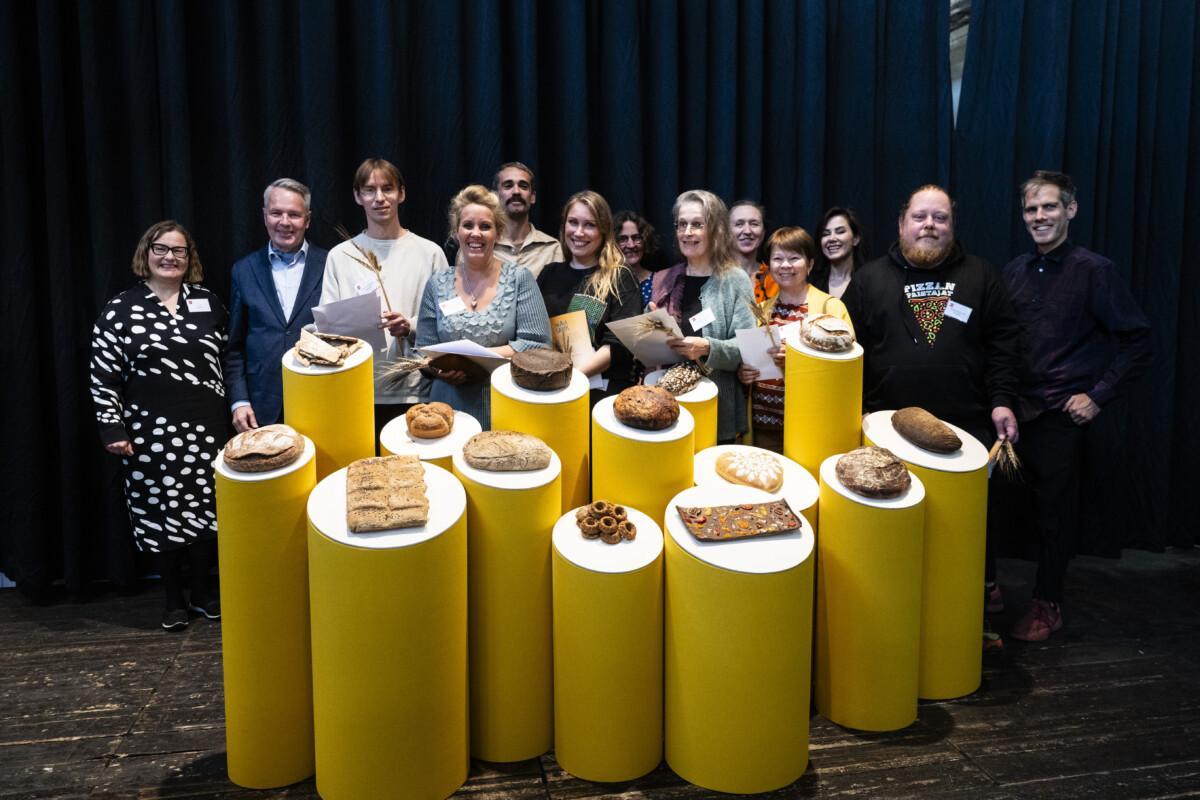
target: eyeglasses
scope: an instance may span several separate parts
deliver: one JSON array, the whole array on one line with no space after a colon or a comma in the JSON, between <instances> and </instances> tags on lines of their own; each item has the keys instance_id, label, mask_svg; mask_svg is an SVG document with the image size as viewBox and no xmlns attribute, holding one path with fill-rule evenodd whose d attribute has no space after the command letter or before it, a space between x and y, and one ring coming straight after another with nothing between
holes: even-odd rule
<instances>
[{"instance_id":1,"label":"eyeglasses","mask_svg":"<svg viewBox=\"0 0 1200 800\"><path fill-rule=\"evenodd\" d=\"M387 196L388 195L394 195L398 193L398 188L394 186L387 186L378 188L369 186L362 187L357 190L360 196L366 199L372 199L379 195Z\"/></svg>"},{"instance_id":2,"label":"eyeglasses","mask_svg":"<svg viewBox=\"0 0 1200 800\"><path fill-rule=\"evenodd\" d=\"M705 225L703 221L690 221L678 220L675 226L676 231L680 233L687 233L689 230L699 232L703 231L705 229Z\"/></svg>"},{"instance_id":3,"label":"eyeglasses","mask_svg":"<svg viewBox=\"0 0 1200 800\"><path fill-rule=\"evenodd\" d=\"M188 258L190 251L190 247L184 246L169 246L158 242L149 244L149 251L157 256L161 257L166 256L168 252L172 253L176 259L183 260Z\"/></svg>"},{"instance_id":4,"label":"eyeglasses","mask_svg":"<svg viewBox=\"0 0 1200 800\"><path fill-rule=\"evenodd\" d=\"M641 234L623 235L616 236L618 243L623 244L636 244L644 242Z\"/></svg>"}]
</instances>

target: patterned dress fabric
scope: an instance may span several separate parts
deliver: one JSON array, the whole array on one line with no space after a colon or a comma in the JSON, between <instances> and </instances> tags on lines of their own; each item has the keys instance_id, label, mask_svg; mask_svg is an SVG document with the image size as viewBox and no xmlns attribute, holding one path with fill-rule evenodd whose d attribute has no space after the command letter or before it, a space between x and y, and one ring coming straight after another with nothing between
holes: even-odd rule
<instances>
[{"instance_id":1,"label":"patterned dress fabric","mask_svg":"<svg viewBox=\"0 0 1200 800\"><path fill-rule=\"evenodd\" d=\"M171 314L144 282L114 297L104 308L92 331L91 388L100 435L105 444L128 439L135 454L124 458L126 498L136 545L142 551L165 552L216 536L215 492L212 462L229 435L230 414L226 405L220 358L226 335L227 312L214 293L197 285L183 284L175 315Z\"/></svg>"},{"instance_id":2,"label":"patterned dress fabric","mask_svg":"<svg viewBox=\"0 0 1200 800\"><path fill-rule=\"evenodd\" d=\"M784 380L780 379L758 380L753 386L751 402L753 425L755 430L769 430L782 431L784 424ZM808 303L792 305L777 301L772 308L770 325L781 326L804 319L808 312Z\"/></svg>"}]
</instances>

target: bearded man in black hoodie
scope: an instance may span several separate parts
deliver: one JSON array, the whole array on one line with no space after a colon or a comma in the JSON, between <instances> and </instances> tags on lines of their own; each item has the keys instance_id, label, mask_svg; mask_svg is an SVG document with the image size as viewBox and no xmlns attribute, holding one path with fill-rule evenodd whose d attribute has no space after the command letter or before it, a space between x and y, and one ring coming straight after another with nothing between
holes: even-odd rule
<instances>
[{"instance_id":1,"label":"bearded man in black hoodie","mask_svg":"<svg viewBox=\"0 0 1200 800\"><path fill-rule=\"evenodd\" d=\"M947 192L939 186L927 185L914 190L901 210L898 227L899 237L885 256L864 265L856 272L843 299L853 321L857 339L864 349L864 411L870 412L916 405L972 434L988 448L998 437L1016 442L1018 435L1016 408L1021 367L1018 325L1006 286L990 263L967 253L954 238L954 206ZM990 606L996 593L994 559L989 549L984 571Z\"/></svg>"}]
</instances>

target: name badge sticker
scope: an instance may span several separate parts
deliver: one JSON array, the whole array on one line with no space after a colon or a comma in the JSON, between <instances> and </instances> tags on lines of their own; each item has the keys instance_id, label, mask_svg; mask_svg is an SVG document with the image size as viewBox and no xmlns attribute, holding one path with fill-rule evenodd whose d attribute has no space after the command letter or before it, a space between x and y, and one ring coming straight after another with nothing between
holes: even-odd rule
<instances>
[{"instance_id":1,"label":"name badge sticker","mask_svg":"<svg viewBox=\"0 0 1200 800\"><path fill-rule=\"evenodd\" d=\"M945 316L955 319L963 323L967 323L971 314L973 309L957 302L953 300L949 300L944 311Z\"/></svg>"},{"instance_id":2,"label":"name badge sticker","mask_svg":"<svg viewBox=\"0 0 1200 800\"><path fill-rule=\"evenodd\" d=\"M715 321L715 315L711 309L704 309L688 319L693 330L698 331L707 325Z\"/></svg>"},{"instance_id":3,"label":"name badge sticker","mask_svg":"<svg viewBox=\"0 0 1200 800\"><path fill-rule=\"evenodd\" d=\"M465 302L460 297L456 296L444 301L438 304L444 316L451 316L457 314L463 313L467 310Z\"/></svg>"},{"instance_id":4,"label":"name badge sticker","mask_svg":"<svg viewBox=\"0 0 1200 800\"><path fill-rule=\"evenodd\" d=\"M209 300L206 298L189 298L187 301L187 308L190 313L210 312L211 308Z\"/></svg>"}]
</instances>

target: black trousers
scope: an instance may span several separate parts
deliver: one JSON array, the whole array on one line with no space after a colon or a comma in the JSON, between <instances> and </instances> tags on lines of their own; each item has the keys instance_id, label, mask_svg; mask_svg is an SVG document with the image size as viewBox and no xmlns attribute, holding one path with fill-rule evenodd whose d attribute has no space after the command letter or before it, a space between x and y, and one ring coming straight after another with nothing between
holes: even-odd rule
<instances>
[{"instance_id":1,"label":"black trousers","mask_svg":"<svg viewBox=\"0 0 1200 800\"><path fill-rule=\"evenodd\" d=\"M1069 562L1075 551L1079 514L1079 481L1085 426L1076 425L1066 412L1050 411L1020 426L1020 437L1015 447L1022 464L1022 479L1016 482L994 476L993 483L997 502L1012 506L1017 513L1004 515L1010 519L1030 526L1037 542L1038 568L1033 597L1056 603L1062 602L1064 582Z\"/></svg>"}]
</instances>

